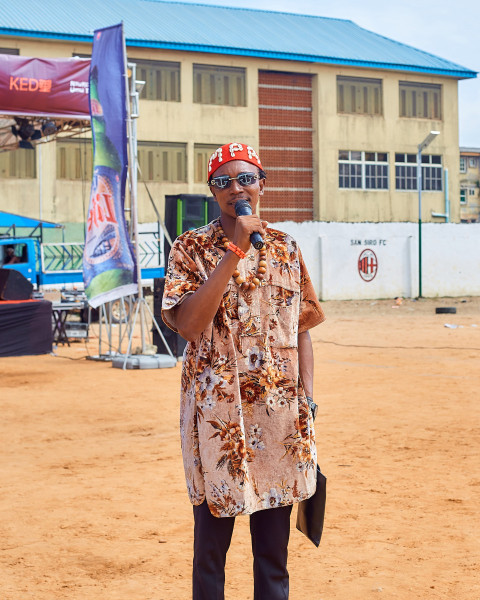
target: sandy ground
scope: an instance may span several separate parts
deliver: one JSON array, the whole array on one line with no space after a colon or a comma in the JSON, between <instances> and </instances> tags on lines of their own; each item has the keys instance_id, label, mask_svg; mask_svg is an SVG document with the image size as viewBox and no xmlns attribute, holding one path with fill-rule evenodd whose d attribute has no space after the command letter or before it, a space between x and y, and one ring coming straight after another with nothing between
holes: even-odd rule
<instances>
[{"instance_id":1,"label":"sandy ground","mask_svg":"<svg viewBox=\"0 0 480 600\"><path fill-rule=\"evenodd\" d=\"M328 478L328 502L324 536L318 550L292 527L290 550L291 600L414 599L480 600L480 359L480 298L404 301L398 308L393 301L324 302L328 321L312 332L316 359L315 396L320 405L316 428L319 461ZM0 359L0 570L0 600L189 600L192 550L192 513L185 489L178 434L178 395L180 368L149 371L123 371L104 364L85 360L86 346L81 342L57 349L57 355ZM247 518L238 518L227 565L227 600L248 600L253 597ZM456 306L457 315L435 315L435 306ZM94 354L99 344L92 339L87 350ZM463 326L446 328L445 323Z\"/></svg>"}]
</instances>

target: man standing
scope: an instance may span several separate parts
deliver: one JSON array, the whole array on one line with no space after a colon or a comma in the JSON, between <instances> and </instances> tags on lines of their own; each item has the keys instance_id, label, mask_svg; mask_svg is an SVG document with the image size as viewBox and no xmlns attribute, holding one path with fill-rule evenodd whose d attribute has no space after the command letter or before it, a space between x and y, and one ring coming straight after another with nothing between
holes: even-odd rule
<instances>
[{"instance_id":1,"label":"man standing","mask_svg":"<svg viewBox=\"0 0 480 600\"><path fill-rule=\"evenodd\" d=\"M254 563L254 600L284 600L288 598L287 552L292 504L312 496L316 486L316 454L313 421L307 398L313 395L313 350L308 330L323 321L324 317L296 242L289 235L268 227L256 214L257 205L264 192L266 175L256 151L246 144L230 143L217 149L208 163L208 185L221 210L220 217L202 228L182 234L174 243L170 254L165 286L162 315L166 324L188 340L183 362L180 429L187 486L194 513L193 600L223 600L226 556L232 535L235 515L249 515ZM253 214L237 217L235 207L238 200L247 201ZM258 251L252 247L249 236L257 231L264 239L264 247Z\"/></svg>"}]
</instances>

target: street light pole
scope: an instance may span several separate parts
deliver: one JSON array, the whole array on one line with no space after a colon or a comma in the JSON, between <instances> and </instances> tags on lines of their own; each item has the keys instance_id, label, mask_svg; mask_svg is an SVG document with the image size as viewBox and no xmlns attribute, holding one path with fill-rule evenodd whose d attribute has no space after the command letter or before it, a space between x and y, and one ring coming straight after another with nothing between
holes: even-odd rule
<instances>
[{"instance_id":1,"label":"street light pole","mask_svg":"<svg viewBox=\"0 0 480 600\"><path fill-rule=\"evenodd\" d=\"M422 160L421 162L422 152L440 133L439 131L430 131L427 137L418 145L417 160L417 176L418 198L418 257L419 261L418 266L419 277L418 290L418 297L422 298Z\"/></svg>"}]
</instances>

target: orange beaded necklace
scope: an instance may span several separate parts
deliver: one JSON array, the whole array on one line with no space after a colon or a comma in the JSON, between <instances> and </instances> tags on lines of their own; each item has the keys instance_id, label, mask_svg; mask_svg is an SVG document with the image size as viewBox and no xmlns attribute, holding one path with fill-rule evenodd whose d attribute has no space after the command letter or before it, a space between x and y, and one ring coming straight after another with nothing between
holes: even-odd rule
<instances>
[{"instance_id":1,"label":"orange beaded necklace","mask_svg":"<svg viewBox=\"0 0 480 600\"><path fill-rule=\"evenodd\" d=\"M267 255L267 251L264 246L259 252L259 263L256 272L252 273L248 281L241 277L239 269L235 269L232 275L235 281L242 291L251 291L260 286L261 282L265 277L267 264L266 259ZM221 227L220 226L219 231L220 238L225 250L232 249L227 247L232 244Z\"/></svg>"}]
</instances>

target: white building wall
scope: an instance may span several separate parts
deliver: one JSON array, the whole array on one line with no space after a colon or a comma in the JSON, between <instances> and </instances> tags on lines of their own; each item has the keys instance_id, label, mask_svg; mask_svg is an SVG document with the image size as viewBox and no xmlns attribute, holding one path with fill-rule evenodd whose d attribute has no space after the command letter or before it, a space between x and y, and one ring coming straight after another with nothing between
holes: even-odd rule
<instances>
[{"instance_id":1,"label":"white building wall","mask_svg":"<svg viewBox=\"0 0 480 600\"><path fill-rule=\"evenodd\" d=\"M317 294L322 300L345 299L371 299L418 296L419 280L418 225L414 223L338 223L310 222L302 223L284 222L270 225L290 234L298 241ZM422 295L426 297L480 295L480 224L428 224L422 224ZM359 257L366 250L370 261L362 279L359 269Z\"/></svg>"}]
</instances>

